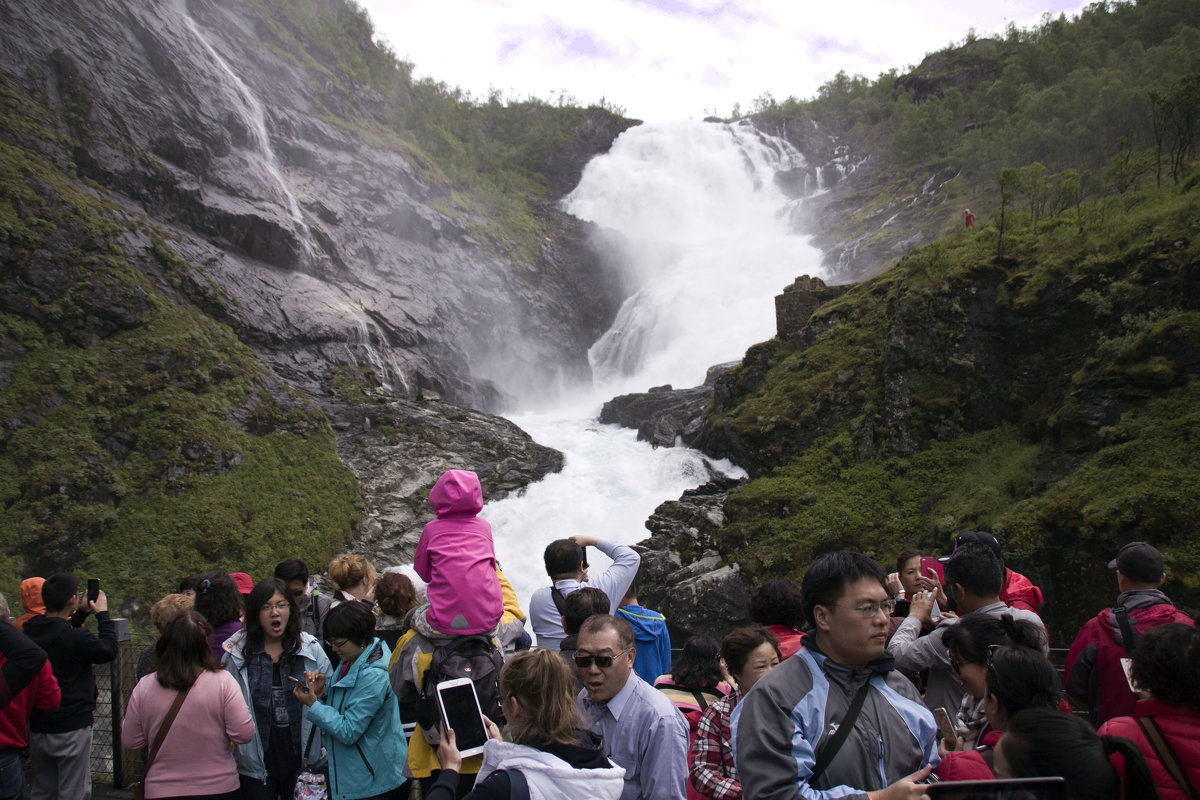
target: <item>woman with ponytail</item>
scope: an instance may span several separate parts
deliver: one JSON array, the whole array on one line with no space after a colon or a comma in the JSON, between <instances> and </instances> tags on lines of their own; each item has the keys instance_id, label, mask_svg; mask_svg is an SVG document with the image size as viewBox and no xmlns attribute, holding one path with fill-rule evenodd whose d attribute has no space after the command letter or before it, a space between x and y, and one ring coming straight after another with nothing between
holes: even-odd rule
<instances>
[{"instance_id":1,"label":"woman with ponytail","mask_svg":"<svg viewBox=\"0 0 1200 800\"><path fill-rule=\"evenodd\" d=\"M1029 708L1019 712L1008 722L1008 729L995 748L994 765L996 778L1062 777L1066 780L1068 800L1131 800L1157 797L1153 782L1145 760L1133 742L1122 737L1097 734L1084 718L1054 710ZM1124 761L1124 774L1119 773L1109 758L1119 754Z\"/></svg>"},{"instance_id":2,"label":"woman with ponytail","mask_svg":"<svg viewBox=\"0 0 1200 800\"><path fill-rule=\"evenodd\" d=\"M215 660L220 661L224 654L223 645L228 638L243 627L243 599L236 584L230 575L223 571L214 571L205 574L200 581L194 601L194 607L210 624L212 631L209 637L209 643Z\"/></svg>"},{"instance_id":3,"label":"woman with ponytail","mask_svg":"<svg viewBox=\"0 0 1200 800\"><path fill-rule=\"evenodd\" d=\"M558 653L545 649L523 650L505 662L498 680L506 722L505 742L494 724L488 721L489 735L476 783L464 800L506 800L519 797L534 797L546 800L618 800L624 788L624 771L604 757L599 738L583 729L576 697L576 679ZM438 757L443 769L427 795L425 800L453 800L462 759L453 732L442 727Z\"/></svg>"},{"instance_id":4,"label":"woman with ponytail","mask_svg":"<svg viewBox=\"0 0 1200 800\"><path fill-rule=\"evenodd\" d=\"M989 650L985 673L986 690L983 705L987 721L980 733L977 746L971 750L946 752L937 770L938 777L944 781L992 779L994 749L1013 717L1024 709L1058 710L1062 695L1061 686L1056 669L1038 648L1028 646L993 645ZM1021 632L1011 627L1012 618L1008 616L1011 638L1024 642Z\"/></svg>"},{"instance_id":5,"label":"woman with ponytail","mask_svg":"<svg viewBox=\"0 0 1200 800\"><path fill-rule=\"evenodd\" d=\"M1200 797L1200 630L1183 623L1173 623L1152 628L1138 641L1133 654L1132 676L1136 685L1149 693L1149 698L1137 701L1134 716L1112 718L1099 729L1101 733L1126 737L1134 742L1147 761L1161 800L1184 800Z\"/></svg>"}]
</instances>

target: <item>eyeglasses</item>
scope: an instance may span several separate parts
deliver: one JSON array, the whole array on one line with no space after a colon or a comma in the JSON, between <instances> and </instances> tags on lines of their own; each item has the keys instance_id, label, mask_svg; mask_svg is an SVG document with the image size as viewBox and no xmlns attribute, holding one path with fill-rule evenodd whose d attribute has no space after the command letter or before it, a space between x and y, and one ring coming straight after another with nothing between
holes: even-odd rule
<instances>
[{"instance_id":1,"label":"eyeglasses","mask_svg":"<svg viewBox=\"0 0 1200 800\"><path fill-rule=\"evenodd\" d=\"M283 612L289 610L290 606L287 602L281 602L279 603L267 604L262 607L263 610L268 611L276 611Z\"/></svg>"},{"instance_id":2,"label":"eyeglasses","mask_svg":"<svg viewBox=\"0 0 1200 800\"><path fill-rule=\"evenodd\" d=\"M347 639L334 640L330 639L325 639L324 642L327 647L331 649L339 649L346 646L350 641Z\"/></svg>"},{"instance_id":3,"label":"eyeglasses","mask_svg":"<svg viewBox=\"0 0 1200 800\"><path fill-rule=\"evenodd\" d=\"M589 668L594 662L597 667L604 669L612 667L615 659L632 650L632 646L613 655L576 655L574 658L575 663L579 669Z\"/></svg>"},{"instance_id":4,"label":"eyeglasses","mask_svg":"<svg viewBox=\"0 0 1200 800\"><path fill-rule=\"evenodd\" d=\"M873 602L862 604L855 606L846 606L839 604L830 604L837 607L853 609L861 614L864 619L873 619L882 609L888 617L894 612L897 602L893 599L889 599L882 602Z\"/></svg>"}]
</instances>

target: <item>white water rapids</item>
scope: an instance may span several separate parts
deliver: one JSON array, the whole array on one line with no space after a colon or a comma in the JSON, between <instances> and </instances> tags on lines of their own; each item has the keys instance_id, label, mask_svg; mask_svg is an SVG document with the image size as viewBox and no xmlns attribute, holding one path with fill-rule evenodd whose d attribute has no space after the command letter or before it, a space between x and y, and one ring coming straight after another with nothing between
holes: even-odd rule
<instances>
[{"instance_id":1,"label":"white water rapids","mask_svg":"<svg viewBox=\"0 0 1200 800\"><path fill-rule=\"evenodd\" d=\"M819 251L789 229L790 201L772 180L776 171L804 165L801 155L781 140L761 134L749 126L684 122L638 126L620 135L609 152L588 163L580 183L563 204L568 212L626 236L623 263L637 292L622 306L613 327L590 349L595 385L556 406L507 415L540 443L562 450L567 460L563 471L529 487L522 495L486 504L481 515L493 525L496 553L524 608L535 589L547 583L541 555L548 542L577 533L630 544L646 537L645 522L656 506L708 480L710 469L738 476L742 470L727 462L713 462L698 452L683 447L656 449L636 440L636 431L596 422L601 404L612 396L668 383L680 389L701 384L710 365L741 359L748 347L775 334L774 296L801 274L822 275ZM593 573L604 569L610 561L589 549Z\"/></svg>"}]
</instances>

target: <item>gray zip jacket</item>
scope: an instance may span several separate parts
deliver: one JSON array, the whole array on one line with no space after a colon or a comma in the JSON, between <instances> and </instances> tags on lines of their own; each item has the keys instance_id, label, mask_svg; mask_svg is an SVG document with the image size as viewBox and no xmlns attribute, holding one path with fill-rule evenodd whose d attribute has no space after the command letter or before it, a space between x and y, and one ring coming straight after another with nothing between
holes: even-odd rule
<instances>
[{"instance_id":1,"label":"gray zip jacket","mask_svg":"<svg viewBox=\"0 0 1200 800\"><path fill-rule=\"evenodd\" d=\"M222 662L228 672L232 674L256 722L254 738L249 742L235 746L234 755L239 774L259 780L265 780L264 747L253 710L254 706L250 693L247 677L247 665L243 658L243 647L245 632L244 627L231 636L223 645L225 652ZM302 749L301 759L304 767L313 767L324 763L326 758L320 729L314 729L308 719L307 706L302 711L301 745ZM299 651L306 671L320 671L326 677L327 686L332 680L332 667L319 642L311 634L301 631Z\"/></svg>"},{"instance_id":2,"label":"gray zip jacket","mask_svg":"<svg viewBox=\"0 0 1200 800\"><path fill-rule=\"evenodd\" d=\"M804 648L765 675L735 708L731 724L735 765L741 778L743 796L757 800L866 798L866 792L881 789L930 763L938 765L935 720L908 679L893 669L892 658L884 656L865 667L849 667L832 661L817 649L814 637L808 636ZM834 735L859 689L869 680L871 687L852 731L823 774L809 784L821 742Z\"/></svg>"}]
</instances>

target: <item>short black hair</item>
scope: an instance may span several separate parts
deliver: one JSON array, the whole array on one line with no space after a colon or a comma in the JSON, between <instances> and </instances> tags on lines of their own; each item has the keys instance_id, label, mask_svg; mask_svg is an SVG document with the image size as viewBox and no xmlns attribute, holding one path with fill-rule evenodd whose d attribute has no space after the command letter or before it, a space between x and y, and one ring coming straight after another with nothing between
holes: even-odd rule
<instances>
[{"instance_id":1,"label":"short black hair","mask_svg":"<svg viewBox=\"0 0 1200 800\"><path fill-rule=\"evenodd\" d=\"M376 619L374 613L362 602L352 600L338 605L330 609L323 621L323 634L326 639L346 639L358 646L367 646L374 639Z\"/></svg>"},{"instance_id":2,"label":"short black hair","mask_svg":"<svg viewBox=\"0 0 1200 800\"><path fill-rule=\"evenodd\" d=\"M781 625L794 628L800 628L804 621L802 592L793 580L775 579L765 582L751 597L747 606L748 616L751 621L760 625Z\"/></svg>"},{"instance_id":3,"label":"short black hair","mask_svg":"<svg viewBox=\"0 0 1200 800\"><path fill-rule=\"evenodd\" d=\"M583 552L579 545L569 539L561 539L551 542L544 550L544 561L547 574L551 577L578 572L583 561Z\"/></svg>"},{"instance_id":4,"label":"short black hair","mask_svg":"<svg viewBox=\"0 0 1200 800\"><path fill-rule=\"evenodd\" d=\"M580 627L587 618L594 615L607 615L611 609L611 600L603 590L592 587L582 587L566 596L564 603L564 631L569 635L577 634Z\"/></svg>"},{"instance_id":5,"label":"short black hair","mask_svg":"<svg viewBox=\"0 0 1200 800\"><path fill-rule=\"evenodd\" d=\"M802 581L801 587L803 619L808 626L815 626L813 611L817 605L834 605L844 594L848 585L864 578L870 578L878 581L885 591L887 576L882 566L872 559L860 553L849 551L836 551L819 556L810 566Z\"/></svg>"},{"instance_id":6,"label":"short black hair","mask_svg":"<svg viewBox=\"0 0 1200 800\"><path fill-rule=\"evenodd\" d=\"M947 561L944 568L945 582L948 587L957 584L973 594L983 597L997 596L1003 587L1004 579L1003 568L999 559L991 548L981 544L970 543L959 547Z\"/></svg>"},{"instance_id":7,"label":"short black hair","mask_svg":"<svg viewBox=\"0 0 1200 800\"><path fill-rule=\"evenodd\" d=\"M1173 706L1189 708L1193 711L1200 711L1200 630L1183 623L1171 623L1150 628L1138 641L1133 654L1132 676L1139 686L1150 691L1152 698Z\"/></svg>"},{"instance_id":8,"label":"short black hair","mask_svg":"<svg viewBox=\"0 0 1200 800\"><path fill-rule=\"evenodd\" d=\"M55 613L63 611L67 606L72 598L77 594L80 581L75 575L68 573L58 573L45 580L42 587L42 599L46 613Z\"/></svg>"},{"instance_id":9,"label":"short black hair","mask_svg":"<svg viewBox=\"0 0 1200 800\"><path fill-rule=\"evenodd\" d=\"M720 646L716 640L704 634L696 634L686 641L678 658L673 659L670 668L670 674L673 681L682 688L689 691L695 690L699 691L715 688L723 679L723 672L720 661L721 657Z\"/></svg>"},{"instance_id":10,"label":"short black hair","mask_svg":"<svg viewBox=\"0 0 1200 800\"><path fill-rule=\"evenodd\" d=\"M290 583L294 580L301 580L307 583L309 576L309 572L305 562L297 558L291 558L277 564L274 570L274 578L283 581L285 584Z\"/></svg>"}]
</instances>

